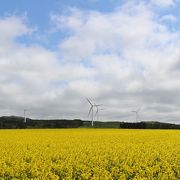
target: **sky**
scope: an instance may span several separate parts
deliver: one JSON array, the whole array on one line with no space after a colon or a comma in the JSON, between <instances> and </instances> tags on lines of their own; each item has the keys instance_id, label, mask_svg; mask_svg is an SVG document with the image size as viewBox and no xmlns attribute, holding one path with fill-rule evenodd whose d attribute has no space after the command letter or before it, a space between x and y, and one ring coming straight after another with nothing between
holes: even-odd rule
<instances>
[{"instance_id":1,"label":"sky","mask_svg":"<svg viewBox=\"0 0 180 180\"><path fill-rule=\"evenodd\" d=\"M175 123L180 123L180 13L180 0L85 0L37 0L0 0L0 116L7 115L12 115L23 116L23 110L27 108L27 116L31 118L41 118L45 119L56 118L62 118L73 119L78 118L88 120L88 111L90 107L86 99L87 97L94 103L99 104L103 104L102 108L99 112L99 120L104 121L135 121L135 115L132 111L139 111L139 121L155 121Z\"/></svg>"}]
</instances>

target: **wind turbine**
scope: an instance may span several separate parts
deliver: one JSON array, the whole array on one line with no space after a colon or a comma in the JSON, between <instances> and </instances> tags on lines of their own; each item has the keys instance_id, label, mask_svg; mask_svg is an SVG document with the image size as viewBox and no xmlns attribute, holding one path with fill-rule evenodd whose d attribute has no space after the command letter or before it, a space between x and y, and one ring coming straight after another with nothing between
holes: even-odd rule
<instances>
[{"instance_id":1,"label":"wind turbine","mask_svg":"<svg viewBox=\"0 0 180 180\"><path fill-rule=\"evenodd\" d=\"M26 116L27 109L24 109L24 123L28 122L27 121Z\"/></svg>"},{"instance_id":2,"label":"wind turbine","mask_svg":"<svg viewBox=\"0 0 180 180\"><path fill-rule=\"evenodd\" d=\"M93 127L94 123L93 124L94 118L94 111L93 113L94 109L93 110L94 106L88 98L86 98L91 107L90 107L88 115L89 116L91 112L92 127Z\"/></svg>"},{"instance_id":3,"label":"wind turbine","mask_svg":"<svg viewBox=\"0 0 180 180\"><path fill-rule=\"evenodd\" d=\"M99 109L100 106L102 106L102 104L95 104L94 102L94 106L97 108L95 115L96 117L97 115L97 122L99 118L99 110L103 110L104 109Z\"/></svg>"},{"instance_id":4,"label":"wind turbine","mask_svg":"<svg viewBox=\"0 0 180 180\"><path fill-rule=\"evenodd\" d=\"M139 112L141 108L137 109L139 110L133 111L131 112L135 113L136 117L136 123L138 121L139 113Z\"/></svg>"}]
</instances>

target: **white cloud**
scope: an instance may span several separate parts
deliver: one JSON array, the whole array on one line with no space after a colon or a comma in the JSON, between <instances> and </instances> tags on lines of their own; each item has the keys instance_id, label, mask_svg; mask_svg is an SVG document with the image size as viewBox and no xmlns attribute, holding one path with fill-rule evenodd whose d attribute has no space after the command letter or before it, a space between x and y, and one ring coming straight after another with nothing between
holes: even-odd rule
<instances>
[{"instance_id":1,"label":"white cloud","mask_svg":"<svg viewBox=\"0 0 180 180\"><path fill-rule=\"evenodd\" d=\"M169 14L162 16L161 20L164 21L169 21L173 22L177 21L177 19L174 15L170 14Z\"/></svg>"},{"instance_id":2,"label":"white cloud","mask_svg":"<svg viewBox=\"0 0 180 180\"><path fill-rule=\"evenodd\" d=\"M60 52L64 54L64 58L68 60L78 62L83 61L93 66L96 73L95 79L96 83L91 91L97 90L92 94L98 100L103 101L106 105L114 99L119 99L119 104L112 105L115 110L118 107L122 109L127 109L127 119L129 118L128 113L133 108L142 104L148 107L150 105L154 103L158 103L160 108L170 104L174 107L174 103L180 104L180 99L173 99L169 98L179 89L178 83L179 81L178 76L172 74L170 70L174 63L178 61L177 57L180 48L178 38L179 40L179 32L171 32L166 24L162 23L157 19L158 15L147 5L143 3L136 4L136 5L131 2L122 6L115 11L110 13L103 13L91 11L87 12L81 11L71 11L71 14L66 16L60 16L56 15L57 20L57 25L63 21L62 28L69 30L70 34L64 41L60 43ZM144 115L144 118L155 119L156 114L155 109L151 116ZM104 91L104 87L99 94L98 86L102 86L106 85L106 91ZM164 120L166 117L166 113L164 113ZM123 107L125 103L128 107ZM114 116L117 116L118 112L116 112Z\"/></svg>"},{"instance_id":3,"label":"white cloud","mask_svg":"<svg viewBox=\"0 0 180 180\"><path fill-rule=\"evenodd\" d=\"M8 16L4 18L2 18L0 20L0 39L1 43L5 43L4 44L8 43L13 40L19 36L20 36L32 33L35 29L36 28L28 28L23 22L25 19L25 17Z\"/></svg>"},{"instance_id":4,"label":"white cloud","mask_svg":"<svg viewBox=\"0 0 180 180\"><path fill-rule=\"evenodd\" d=\"M149 4L128 2L123 5L112 12L104 13L96 11L84 11L76 9L71 9L69 13L65 15L52 14L51 19L53 23L54 30L62 32L66 32L67 36L63 40L59 39L59 51L53 51L46 48L41 45L33 44L27 46L16 42L16 38L22 35L28 35L32 28L28 27L27 23L20 17L12 17L13 21L10 21L11 17L7 18L1 18L0 22L10 24L6 27L16 28L11 31L2 31L1 36L4 40L8 39L8 47L0 41L0 99L1 113L8 112L14 112L19 113L24 108L31 108L31 116L48 118L50 117L87 118L88 105L85 99L87 96L96 102L105 104L105 111L101 112L101 117L104 120L134 120L134 116L131 111L143 105L141 116L141 120L157 120L173 122L178 122L178 108L180 104L180 88L179 75L180 63L179 59L180 55L179 31L170 31L168 26L163 19L159 20L159 15L152 8ZM172 119L168 118L170 114Z\"/></svg>"},{"instance_id":5,"label":"white cloud","mask_svg":"<svg viewBox=\"0 0 180 180\"><path fill-rule=\"evenodd\" d=\"M35 115L36 116L40 114L45 118L46 112L50 112L48 116L53 116L57 117L57 114L51 114L52 112L51 108L49 108L49 104L53 101L60 101L62 104L67 100L63 99L64 95L64 91L68 92L68 88L69 81L78 80L82 80L91 77L94 73L92 69L87 69L81 65L77 64L63 63L58 57L56 53L49 50L39 45L34 44L27 46L16 42L17 37L28 34L32 32L32 28L28 27L24 19L20 17L16 17L12 16L7 18L1 18L0 21L1 32L0 53L0 79L1 109L1 113L8 112L8 114L15 113L19 113L25 108L31 109L32 113L37 112ZM58 107L54 109L60 109Z\"/></svg>"},{"instance_id":6,"label":"white cloud","mask_svg":"<svg viewBox=\"0 0 180 180\"><path fill-rule=\"evenodd\" d=\"M151 0L152 3L161 7L167 7L172 6L176 3L175 2L174 0Z\"/></svg>"}]
</instances>

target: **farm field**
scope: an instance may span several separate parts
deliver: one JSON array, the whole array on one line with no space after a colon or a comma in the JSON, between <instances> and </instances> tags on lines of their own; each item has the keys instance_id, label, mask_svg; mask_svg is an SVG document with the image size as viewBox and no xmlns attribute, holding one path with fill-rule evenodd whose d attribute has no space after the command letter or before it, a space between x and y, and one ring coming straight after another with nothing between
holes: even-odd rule
<instances>
[{"instance_id":1,"label":"farm field","mask_svg":"<svg viewBox=\"0 0 180 180\"><path fill-rule=\"evenodd\" d=\"M150 179L180 179L180 131L176 130L132 130L110 129L38 129L34 130L0 130L0 179L83 179Z\"/></svg>"}]
</instances>

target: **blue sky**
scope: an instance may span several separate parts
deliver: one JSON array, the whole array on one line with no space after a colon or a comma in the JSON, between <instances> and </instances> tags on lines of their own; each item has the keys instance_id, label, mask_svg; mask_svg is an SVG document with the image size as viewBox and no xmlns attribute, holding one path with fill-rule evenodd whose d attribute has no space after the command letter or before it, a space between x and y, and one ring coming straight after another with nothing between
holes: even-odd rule
<instances>
[{"instance_id":1,"label":"blue sky","mask_svg":"<svg viewBox=\"0 0 180 180\"><path fill-rule=\"evenodd\" d=\"M49 33L49 31L52 27L52 22L51 24L50 18L51 14L55 13L59 14L68 14L70 8L75 8L80 9L84 11L96 11L106 13L110 13L122 6L125 1L121 0L109 0L105 1L99 0L89 0L85 1L79 0L47 0L45 1L41 0L37 1L33 0L30 1L26 0L16 0L12 1L8 0L2 0L0 8L0 15L1 17L5 16L12 15L12 14L22 16L26 15L28 24L37 27L37 33L30 37L20 37L19 40L24 43L28 44L35 41L36 42L41 43L45 46L52 49L56 49L59 39L63 39L66 35L66 32L59 32ZM171 8L163 8L156 5L158 4L153 4L152 7L154 11L158 12L158 15L162 16L165 14L171 14L179 18L180 14L179 10L179 6L171 6ZM171 23L173 22L165 21L169 28L179 29L180 25L179 21ZM37 34L42 36L41 39L37 38ZM46 37L46 40L43 40L43 36ZM146 3L150 1L143 2ZM138 2L138 0L135 1Z\"/></svg>"},{"instance_id":2,"label":"blue sky","mask_svg":"<svg viewBox=\"0 0 180 180\"><path fill-rule=\"evenodd\" d=\"M179 122L180 113L178 109L180 104L180 89L179 82L180 64L179 60L180 44L179 40L180 36L180 14L179 10L180 4L179 0L131 0L127 1L119 0L109 0L105 1L99 0L55 0L37 1L33 0L29 1L25 0L1 0L0 5L0 101L0 115L11 115L9 114L21 115L24 108L29 109L29 116L37 118L78 118L87 119L87 112L89 107L86 101L87 97L96 103L104 104L106 110L101 112L100 116L101 120L113 120L134 121L134 115L130 112L137 109L141 106L141 120L156 120L170 122Z\"/></svg>"},{"instance_id":3,"label":"blue sky","mask_svg":"<svg viewBox=\"0 0 180 180\"><path fill-rule=\"evenodd\" d=\"M89 0L85 1L79 0L45 0L47 1L39 0L40 1L32 0L31 1L25 0L16 0L12 1L8 0L1 0L0 13L1 17L5 16L12 15L12 14L22 16L26 15L27 17L28 24L37 27L38 34L44 35L50 39L48 42L44 40L39 41L35 35L31 37L24 37L18 38L23 42L27 44L33 42L31 41L36 41L40 43L44 43L44 46L49 46L47 47L52 49L56 48L57 43L60 39L64 38L66 34L65 32L47 33L52 25L50 19L50 15L53 13L63 14L67 14L69 8L75 8L80 9L86 11L97 11L105 13L110 13L119 8L125 1L121 0L109 0L105 1L99 0ZM180 17L179 6L173 6L170 8L163 8L156 5L152 5L153 9L158 12L159 15L167 14L171 14L177 17ZM179 29L179 22L173 23L173 27ZM168 21L165 22L168 24L170 29L172 26ZM144 1L145 3L149 1Z\"/></svg>"},{"instance_id":4,"label":"blue sky","mask_svg":"<svg viewBox=\"0 0 180 180\"><path fill-rule=\"evenodd\" d=\"M49 38L51 40L47 42L41 41L38 43L44 43L45 46L47 46L52 49L56 48L56 44L59 39L64 38L65 34L65 32L50 34L46 32L51 28L50 15L53 13L63 14L68 13L68 9L71 8L76 8L89 11L90 10L95 10L103 12L110 12L117 8L122 3L121 1L109 0L105 2L93 0L84 1L80 0L45 0L47 1L39 0L40 1L32 0L30 1L26 0L22 1L22 0L9 1L3 0L1 1L0 12L1 16L5 16L7 15L14 14L22 16L26 14L28 20L28 24L35 26L38 28L38 32L39 34L43 34ZM31 43L31 41L37 41L39 40L34 37L21 37L21 41L25 43Z\"/></svg>"}]
</instances>

